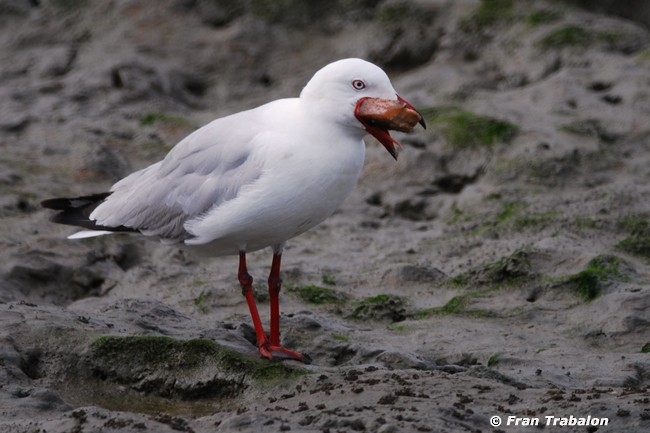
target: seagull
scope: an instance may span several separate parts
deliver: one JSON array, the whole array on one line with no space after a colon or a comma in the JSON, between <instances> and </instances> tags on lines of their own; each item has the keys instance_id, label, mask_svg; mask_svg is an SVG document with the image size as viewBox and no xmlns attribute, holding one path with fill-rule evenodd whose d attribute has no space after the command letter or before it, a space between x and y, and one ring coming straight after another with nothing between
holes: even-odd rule
<instances>
[{"instance_id":1,"label":"seagull","mask_svg":"<svg viewBox=\"0 0 650 433\"><path fill-rule=\"evenodd\" d=\"M296 98L279 99L252 109L217 119L195 131L181 141L160 161L133 173L114 184L108 192L72 198L56 198L43 201L41 206L58 211L50 221L84 228L68 238L78 239L115 233L135 233L156 239L164 244L181 246L203 256L239 255L238 278L252 318L258 350L263 357L273 360L291 359L311 363L309 356L281 346L279 301L281 256L286 242L322 222L333 213L354 187L362 169L365 153L364 136L369 133L377 139L397 161L396 145L400 144L390 135L389 130L411 132L419 122L426 129L424 120L414 107L396 93L386 73L376 65L361 59L350 58L331 63L318 70ZM246 253L271 247L273 254L268 283L270 298L270 334L265 333L254 298L253 279L247 271Z\"/></svg>"}]
</instances>

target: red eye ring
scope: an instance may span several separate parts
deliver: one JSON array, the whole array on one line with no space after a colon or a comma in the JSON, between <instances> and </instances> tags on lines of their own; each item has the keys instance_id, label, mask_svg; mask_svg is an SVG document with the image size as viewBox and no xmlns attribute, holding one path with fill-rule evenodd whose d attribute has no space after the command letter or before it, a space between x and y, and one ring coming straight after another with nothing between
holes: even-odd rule
<instances>
[{"instance_id":1,"label":"red eye ring","mask_svg":"<svg viewBox=\"0 0 650 433\"><path fill-rule=\"evenodd\" d=\"M364 81L358 79L352 81L352 87L356 90L361 90L365 89L366 85Z\"/></svg>"}]
</instances>

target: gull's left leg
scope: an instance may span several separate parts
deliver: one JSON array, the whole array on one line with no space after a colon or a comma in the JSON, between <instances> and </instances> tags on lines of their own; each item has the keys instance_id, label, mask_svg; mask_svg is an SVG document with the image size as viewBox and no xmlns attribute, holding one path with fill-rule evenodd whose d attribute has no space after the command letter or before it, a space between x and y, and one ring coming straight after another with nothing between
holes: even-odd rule
<instances>
[{"instance_id":1,"label":"gull's left leg","mask_svg":"<svg viewBox=\"0 0 650 433\"><path fill-rule=\"evenodd\" d=\"M310 364L311 360L308 356L285 348L281 346L280 336L279 311L279 295L281 288L280 268L281 262L281 249L274 249L273 259L268 280L270 301L270 333L268 350L272 353L274 358L283 359L295 359Z\"/></svg>"},{"instance_id":2,"label":"gull's left leg","mask_svg":"<svg viewBox=\"0 0 650 433\"><path fill-rule=\"evenodd\" d=\"M274 252L272 262L271 269L268 280L270 303L270 343L273 345L280 346L279 314L279 296L282 281L280 277L281 253Z\"/></svg>"}]
</instances>

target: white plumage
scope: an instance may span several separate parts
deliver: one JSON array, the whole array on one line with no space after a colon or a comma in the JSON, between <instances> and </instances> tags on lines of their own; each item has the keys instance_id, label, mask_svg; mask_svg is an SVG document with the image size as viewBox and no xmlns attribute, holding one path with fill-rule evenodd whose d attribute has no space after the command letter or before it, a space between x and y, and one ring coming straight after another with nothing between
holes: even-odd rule
<instances>
[{"instance_id":1,"label":"white plumage","mask_svg":"<svg viewBox=\"0 0 650 433\"><path fill-rule=\"evenodd\" d=\"M310 357L281 347L279 327L280 258L285 242L318 224L332 214L354 187L363 165L365 149L362 137L367 133L374 135L396 159L394 142L387 129L409 130L423 119L407 102L398 97L386 74L377 66L359 59L345 59L328 65L317 72L297 98L277 100L253 109L218 119L199 129L177 144L163 160L130 175L113 185L110 192L70 199L62 198L43 201L43 206L60 211L52 221L86 228L69 237L79 239L117 232L134 232L159 239L164 243L182 245L200 254L212 256L239 254L239 280L253 319L260 353L267 358L288 358L308 362ZM246 253L266 247L273 247L273 261L269 278L271 314L270 337L264 332L253 296L252 281L246 266Z\"/></svg>"},{"instance_id":2,"label":"white plumage","mask_svg":"<svg viewBox=\"0 0 650 433\"><path fill-rule=\"evenodd\" d=\"M215 256L255 250L270 246L280 248L283 242L302 233L330 216L350 192L357 180L364 160L363 127L354 117L354 106L359 98L367 96L395 99L396 93L385 73L374 65L359 59L346 59L329 65L319 71L305 87L299 98L283 99L216 120L199 129L176 145L164 160L132 174L111 187L112 194L91 213L90 218L102 226L123 226L135 228L145 235L158 237L166 243L184 243L202 254ZM367 87L360 91L349 85L356 79L363 80Z\"/></svg>"}]
</instances>

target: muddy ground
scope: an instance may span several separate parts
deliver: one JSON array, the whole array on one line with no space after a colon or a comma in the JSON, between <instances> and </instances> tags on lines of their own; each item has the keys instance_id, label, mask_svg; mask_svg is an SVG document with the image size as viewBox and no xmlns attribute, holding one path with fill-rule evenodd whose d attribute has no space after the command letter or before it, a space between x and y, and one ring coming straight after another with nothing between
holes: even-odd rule
<instances>
[{"instance_id":1,"label":"muddy ground","mask_svg":"<svg viewBox=\"0 0 650 433\"><path fill-rule=\"evenodd\" d=\"M85 0L1 0L0 5L0 231L0 432L285 431L454 432L537 431L522 423L539 421L547 432L644 432L650 430L650 59L649 10L639 2L467 1L262 2L190 0L93 2ZM246 307L236 280L236 257L200 260L184 251L122 235L75 241L65 239L74 229L50 224L39 202L45 198L101 192L128 173L160 159L177 141L209 120L277 98L295 96L315 71L332 60L352 56L372 60L386 69L399 93L422 111L430 128L398 137L405 146L397 163L369 138L366 165L358 187L330 220L289 243L284 255L284 288L281 296L283 343L313 357L313 365L260 361ZM268 318L264 283L271 259L269 250L249 255L263 319ZM606 420L608 425L561 425ZM492 416L501 416L501 426L490 425Z\"/></svg>"}]
</instances>

